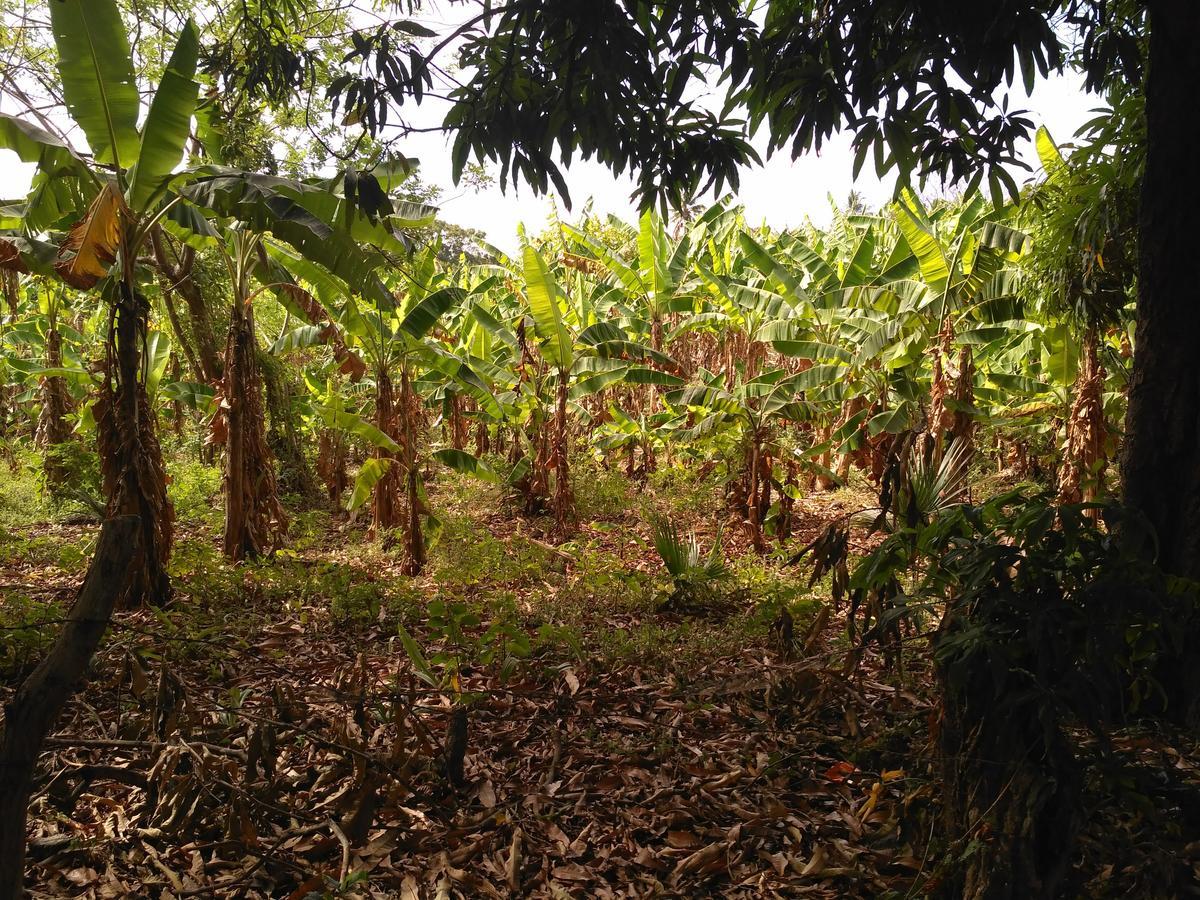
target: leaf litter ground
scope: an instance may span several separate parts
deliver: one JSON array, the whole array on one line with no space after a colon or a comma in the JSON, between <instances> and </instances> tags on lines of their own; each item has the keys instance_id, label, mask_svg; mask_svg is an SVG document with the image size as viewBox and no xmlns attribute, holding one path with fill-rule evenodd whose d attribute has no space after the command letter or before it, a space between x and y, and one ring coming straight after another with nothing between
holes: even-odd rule
<instances>
[{"instance_id":1,"label":"leaf litter ground","mask_svg":"<svg viewBox=\"0 0 1200 900\"><path fill-rule=\"evenodd\" d=\"M510 897L843 897L922 896L933 884L930 838L937 809L928 736L935 711L922 658L914 653L903 678L881 672L870 654L848 675L843 627L834 615L808 642L809 654L785 651L767 625L782 604L796 612L799 633L816 610L800 574L752 557L736 537L727 546L740 586L720 608L669 614L655 606L664 591L644 524L647 503L713 539L715 498L614 492L596 497L574 541L552 548L537 524L497 511L496 499L460 485L436 497L450 513L430 574L413 582L355 526L313 514L299 524L293 552L262 564L229 568L218 559L213 527L189 525L175 563L179 598L170 610L122 613L96 661L91 682L72 704L45 756L31 816L29 882L37 897ZM531 655L511 672L468 659L456 684L425 685L395 635L401 621L428 653L441 638L423 630L422 606L435 596L479 608L485 629L494 613L534 636ZM7 607L58 615L80 578L89 526L37 525L11 532L1 584ZM1113 834L1170 827L1100 804L1082 843L1083 866L1113 888L1147 878L1145 866L1190 866L1197 849L1180 834L1156 850L1114 849ZM1195 783L1195 751L1161 735L1123 738L1134 772L1174 770L1173 782ZM462 784L447 779L445 757L456 688L468 708ZM808 502L795 550L848 500L835 496Z\"/></svg>"}]
</instances>

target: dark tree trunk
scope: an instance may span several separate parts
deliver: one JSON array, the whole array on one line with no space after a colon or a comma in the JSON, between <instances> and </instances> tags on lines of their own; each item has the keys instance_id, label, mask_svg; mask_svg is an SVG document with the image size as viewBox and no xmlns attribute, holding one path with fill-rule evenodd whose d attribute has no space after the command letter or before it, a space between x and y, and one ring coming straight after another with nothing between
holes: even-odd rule
<instances>
[{"instance_id":1,"label":"dark tree trunk","mask_svg":"<svg viewBox=\"0 0 1200 900\"><path fill-rule=\"evenodd\" d=\"M451 412L449 425L451 446L456 450L464 450L468 437L468 422L464 414L463 399L460 394L454 393L450 399Z\"/></svg>"},{"instance_id":2,"label":"dark tree trunk","mask_svg":"<svg viewBox=\"0 0 1200 900\"><path fill-rule=\"evenodd\" d=\"M0 292L2 292L8 307L10 317L15 321L19 312L20 286L20 277L17 271L6 267L0 273Z\"/></svg>"},{"instance_id":3,"label":"dark tree trunk","mask_svg":"<svg viewBox=\"0 0 1200 900\"><path fill-rule=\"evenodd\" d=\"M23 879L27 809L37 760L46 737L82 677L107 628L116 602L125 593L139 546L140 524L135 516L108 519L102 526L94 557L71 614L47 656L22 685L6 708L4 731L0 749L0 900L13 900L23 895Z\"/></svg>"},{"instance_id":4,"label":"dark tree trunk","mask_svg":"<svg viewBox=\"0 0 1200 900\"><path fill-rule=\"evenodd\" d=\"M323 429L319 435L317 467L318 474L324 484L329 501L335 507L341 506L341 498L349 483L346 469L348 453L345 439L339 431L332 429Z\"/></svg>"},{"instance_id":5,"label":"dark tree trunk","mask_svg":"<svg viewBox=\"0 0 1200 900\"><path fill-rule=\"evenodd\" d=\"M146 300L122 283L113 309L105 379L94 411L108 517L137 515L141 528L136 576L130 581L127 596L117 602L125 608L147 602L160 606L170 600L171 588L167 571L173 535L174 511L167 493L167 479L157 435L156 420L141 378L141 350L146 336Z\"/></svg>"},{"instance_id":6,"label":"dark tree trunk","mask_svg":"<svg viewBox=\"0 0 1200 900\"><path fill-rule=\"evenodd\" d=\"M1147 141L1146 164L1141 190L1136 345L1130 389L1122 463L1125 503L1148 520L1157 540L1144 539L1146 554L1156 551L1158 564L1169 574L1200 579L1200 369L1194 359L1200 341L1200 293L1194 277L1192 219L1200 201L1200 181L1183 174L1195 168L1195 149L1200 143L1200 117L1189 114L1200 86L1200 5L1192 0L1150 0L1150 43L1145 110ZM1200 666L1195 659L1198 645L1194 628L1190 637L1181 637L1182 651L1161 674L1173 715L1194 720L1200 710Z\"/></svg>"},{"instance_id":7,"label":"dark tree trunk","mask_svg":"<svg viewBox=\"0 0 1200 900\"><path fill-rule=\"evenodd\" d=\"M1058 503L1093 502L1101 495L1107 463L1106 447L1108 440L1104 409L1105 370L1098 357L1099 336L1095 327L1089 327L1084 336L1078 373L1073 390L1074 397L1068 414L1065 443L1059 468L1058 489ZM1100 509L1086 511L1091 518L1099 519Z\"/></svg>"},{"instance_id":8,"label":"dark tree trunk","mask_svg":"<svg viewBox=\"0 0 1200 900\"><path fill-rule=\"evenodd\" d=\"M1194 166L1194 152L1200 137L1200 117L1179 114L1192 106L1200 83L1200 5L1188 0L1158 0L1149 4L1151 15L1150 61L1146 89L1147 155L1141 196L1136 346L1130 389L1123 463L1125 501L1147 517L1157 533L1160 565L1170 573L1200 578L1200 367L1195 366L1195 350L1200 344L1200 293L1196 286L1191 255L1191 220L1200 201L1200 182L1179 177Z\"/></svg>"},{"instance_id":9,"label":"dark tree trunk","mask_svg":"<svg viewBox=\"0 0 1200 900\"><path fill-rule=\"evenodd\" d=\"M996 716L995 675L988 660L977 654L970 665L957 662L952 672L940 664L936 668L942 700L942 713L937 732L943 793L943 832L948 841L947 856L952 861L950 874L939 886L935 895L950 900L1051 900L1059 896L1070 869L1072 852L1080 821L1082 779L1080 768L1062 728L1039 717L1031 707L1048 702L1041 698L1016 708L1021 714ZM948 613L934 644L959 639L969 614L956 610ZM1014 653L1009 665L1033 667L1037 664ZM976 849L967 855L964 851L973 843Z\"/></svg>"}]
</instances>

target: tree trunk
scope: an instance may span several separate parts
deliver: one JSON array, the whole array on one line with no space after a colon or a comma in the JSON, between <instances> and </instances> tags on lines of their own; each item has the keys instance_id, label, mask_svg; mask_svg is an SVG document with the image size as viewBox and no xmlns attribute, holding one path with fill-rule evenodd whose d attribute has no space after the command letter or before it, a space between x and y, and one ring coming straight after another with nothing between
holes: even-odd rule
<instances>
[{"instance_id":1,"label":"tree trunk","mask_svg":"<svg viewBox=\"0 0 1200 900\"><path fill-rule=\"evenodd\" d=\"M398 493L401 475L401 462L393 451L380 447L375 450L375 458L388 466L387 471L376 484L374 495L372 533L377 536L383 531L397 527L401 524ZM387 369L377 371L376 424L380 431L400 444L403 440L397 419L393 386Z\"/></svg>"},{"instance_id":2,"label":"tree trunk","mask_svg":"<svg viewBox=\"0 0 1200 900\"><path fill-rule=\"evenodd\" d=\"M275 461L266 441L262 380L258 371L251 310L239 301L234 303L225 357L221 407L217 415L224 420L226 455L225 475L226 513L223 548L227 558L236 561L273 552L287 526L287 517L279 502L274 467Z\"/></svg>"},{"instance_id":3,"label":"tree trunk","mask_svg":"<svg viewBox=\"0 0 1200 900\"><path fill-rule=\"evenodd\" d=\"M1157 534L1158 562L1169 574L1200 578L1200 367L1195 366L1195 348L1200 345L1200 298L1193 272L1190 222L1200 201L1200 183L1179 176L1193 168L1195 147L1200 139L1200 117L1179 114L1190 107L1200 87L1200 6L1191 0L1151 0L1149 70L1145 88L1147 143L1146 161L1141 194L1136 346L1130 385L1125 444L1122 463L1126 503L1147 517Z\"/></svg>"},{"instance_id":4,"label":"tree trunk","mask_svg":"<svg viewBox=\"0 0 1200 900\"><path fill-rule=\"evenodd\" d=\"M2 292L8 307L10 316L13 321L17 319L19 311L20 289L20 277L17 271L9 268L0 270L0 292Z\"/></svg>"},{"instance_id":5,"label":"tree trunk","mask_svg":"<svg viewBox=\"0 0 1200 900\"><path fill-rule=\"evenodd\" d=\"M1200 368L1195 363L1195 348L1200 345L1200 298L1193 271L1191 221L1200 202L1200 181L1180 175L1193 170L1195 149L1200 141L1200 117L1181 112L1192 108L1200 83L1200 5L1191 0L1149 0L1150 34L1145 111L1147 146L1139 215L1139 270L1135 346L1122 463L1125 503L1143 516L1154 531L1154 539L1127 531L1127 536L1171 575L1200 579ZM1170 711L1184 721L1200 718L1199 628L1194 625L1179 640L1184 651L1165 663L1160 680L1167 692Z\"/></svg>"},{"instance_id":6,"label":"tree trunk","mask_svg":"<svg viewBox=\"0 0 1200 900\"><path fill-rule=\"evenodd\" d=\"M574 499L570 484L568 452L568 420L567 416L568 382L567 372L559 371L556 407L554 422L551 464L555 474L555 481L552 502L556 533L560 536L566 536L570 531L574 516Z\"/></svg>"},{"instance_id":7,"label":"tree trunk","mask_svg":"<svg viewBox=\"0 0 1200 900\"><path fill-rule=\"evenodd\" d=\"M405 543L405 557L402 570L405 575L415 576L421 573L426 562L426 551L420 516L426 511L420 497L420 490L416 427L419 414L418 401L414 393L409 372L406 366L401 376L400 414L401 418L400 430L402 451L402 470L405 480L406 512Z\"/></svg>"},{"instance_id":8,"label":"tree trunk","mask_svg":"<svg viewBox=\"0 0 1200 900\"><path fill-rule=\"evenodd\" d=\"M1058 503L1092 502L1100 495L1107 463L1106 445L1108 437L1103 405L1105 371L1097 356L1098 334L1094 327L1090 327L1085 334L1078 375L1073 388L1074 396L1066 426L1066 443L1059 472ZM1098 518L1099 508L1087 511L1092 518Z\"/></svg>"},{"instance_id":9,"label":"tree trunk","mask_svg":"<svg viewBox=\"0 0 1200 900\"><path fill-rule=\"evenodd\" d=\"M267 420L266 441L277 462L277 488L280 493L296 495L306 501L316 500L321 493L305 452L292 400L294 395L291 371L274 358L256 351L255 355L262 382Z\"/></svg>"},{"instance_id":10,"label":"tree trunk","mask_svg":"<svg viewBox=\"0 0 1200 900\"><path fill-rule=\"evenodd\" d=\"M318 439L317 471L324 484L330 503L335 507L340 506L341 498L349 483L346 469L347 463L347 449L344 437L336 429L322 429Z\"/></svg>"},{"instance_id":11,"label":"tree trunk","mask_svg":"<svg viewBox=\"0 0 1200 900\"><path fill-rule=\"evenodd\" d=\"M69 617L48 655L25 681L6 708L4 732L0 748L0 900L13 900L22 896L27 812L35 767L44 740L84 674L108 626L116 602L126 592L139 548L141 525L135 516L106 519L101 529L93 561Z\"/></svg>"},{"instance_id":12,"label":"tree trunk","mask_svg":"<svg viewBox=\"0 0 1200 900\"><path fill-rule=\"evenodd\" d=\"M1051 702L1039 696L1024 705L1020 715L996 716L994 671L981 653L969 665L957 660L952 671L940 663L936 668L943 705L937 732L944 803L942 817L952 869L935 894L948 900L1052 900L1059 895L1069 869L1080 818L1082 775L1062 727L1049 724L1030 707ZM938 644L960 639L971 613L951 609L934 639L936 660ZM1036 667L1034 660L1020 658L1018 647L1009 665ZM973 853L963 852L973 843Z\"/></svg>"},{"instance_id":13,"label":"tree trunk","mask_svg":"<svg viewBox=\"0 0 1200 900\"><path fill-rule=\"evenodd\" d=\"M766 547L763 531L765 512L763 506L764 490L769 491L769 475L764 486L764 464L762 443L765 437L758 428L752 427L747 460L747 520L748 532L751 543L757 553L766 553ZM769 509L769 493L767 499Z\"/></svg>"},{"instance_id":14,"label":"tree trunk","mask_svg":"<svg viewBox=\"0 0 1200 900\"><path fill-rule=\"evenodd\" d=\"M175 254L177 264L172 264L169 254L173 252L159 228L151 229L151 242L157 266L169 281L169 290L164 290L164 302L170 306L172 299L172 292L183 299L187 308L195 344L195 360L201 381L214 385L221 377L222 372L216 332L212 323L209 308L199 287L193 277L195 251L189 247L184 248L182 256Z\"/></svg>"},{"instance_id":15,"label":"tree trunk","mask_svg":"<svg viewBox=\"0 0 1200 900\"><path fill-rule=\"evenodd\" d=\"M463 411L463 397L455 391L450 398L450 419L449 424L451 447L456 450L464 450L468 437L468 423Z\"/></svg>"},{"instance_id":16,"label":"tree trunk","mask_svg":"<svg viewBox=\"0 0 1200 900\"><path fill-rule=\"evenodd\" d=\"M62 376L53 375L43 378L39 391L42 404L35 435L35 444L44 450L43 471L47 485L52 489L62 485L69 475L54 448L70 440L71 432L65 418L72 408L72 400L67 388L66 381ZM52 322L46 336L45 365L51 369L63 367L61 335Z\"/></svg>"},{"instance_id":17,"label":"tree trunk","mask_svg":"<svg viewBox=\"0 0 1200 900\"><path fill-rule=\"evenodd\" d=\"M105 379L94 411L108 517L137 515L141 526L139 552L134 563L138 571L129 584L128 594L117 602L126 608L146 602L161 606L170 599L171 589L166 567L170 557L173 532L174 510L167 493L167 479L156 431L156 422L141 377L141 349L145 342L147 308L146 300L122 282L118 287L118 302L113 306L107 351Z\"/></svg>"}]
</instances>

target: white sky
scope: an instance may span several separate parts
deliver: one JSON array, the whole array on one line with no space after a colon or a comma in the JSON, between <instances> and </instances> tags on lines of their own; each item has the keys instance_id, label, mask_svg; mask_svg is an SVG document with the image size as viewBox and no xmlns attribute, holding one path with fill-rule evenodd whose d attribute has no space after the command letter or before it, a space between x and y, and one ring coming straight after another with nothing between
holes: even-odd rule
<instances>
[{"instance_id":1,"label":"white sky","mask_svg":"<svg viewBox=\"0 0 1200 900\"><path fill-rule=\"evenodd\" d=\"M793 162L787 154L778 154L760 167L743 168L737 200L745 206L748 221L756 225L763 221L778 228L801 225L809 217L818 225L831 221L829 194L843 205L852 188L862 194L868 206L882 205L892 198L895 180L879 181L868 158L856 182L852 177L853 161L849 134L843 133L828 141L820 154L806 154ZM546 221L552 207L550 198L536 195L525 185L502 194L497 186L479 193L451 187L449 144L441 135L417 135L406 152L420 158L422 177L429 182L448 186L441 207L444 220L486 231L489 241L505 250L516 246L516 222L524 222L533 230ZM1081 77L1066 74L1039 81L1032 96L1016 106L1027 109L1036 125L1045 125L1059 143L1068 142L1079 127L1093 117L1092 110L1102 105L1102 99L1084 91ZM565 175L576 212L590 196L597 214L614 213L632 222L637 217L636 206L629 199L635 184L627 177L619 180L600 164L576 162ZM1020 151L1021 158L1037 172L1040 166L1031 140ZM1014 173L1019 184L1034 174L1021 171ZM570 218L560 201L560 216Z\"/></svg>"},{"instance_id":2,"label":"white sky","mask_svg":"<svg viewBox=\"0 0 1200 900\"><path fill-rule=\"evenodd\" d=\"M779 228L802 224L809 217L819 225L830 221L829 194L842 204L852 188L860 192L869 205L880 205L892 198L893 182L882 183L874 176L869 160L856 183L851 176L853 162L849 135L841 134L827 143L820 154L809 154L793 162L784 154L776 155L763 166L744 169L737 200L745 205L749 222L764 222ZM398 149L420 160L423 180L445 187L440 213L445 220L484 231L491 243L509 251L515 247L518 221L537 231L549 216L551 199L535 195L526 184L501 193L498 184L479 192L451 185L449 139L438 134L414 134ZM1039 81L1032 96L1023 102L1014 97L1011 106L1027 108L1036 124L1047 126L1058 141L1065 143L1101 103L1100 98L1083 93L1080 77L1070 74ZM634 185L630 178L616 179L599 164L576 162L565 174L576 212L591 197L594 210L599 214L613 213L632 222L637 211L629 199ZM0 150L0 198L13 199L25 194L33 166L21 164L13 153ZM416 109L413 125L437 125L445 108L434 101ZM1037 169L1036 155L1031 143L1022 149L1021 158ZM11 98L0 97L0 108L9 113L19 113ZM439 31L447 24L435 15L429 23ZM70 136L81 147L87 146L78 130ZM1027 172L1014 173L1020 183L1028 177ZM560 214L569 216L560 201Z\"/></svg>"}]
</instances>

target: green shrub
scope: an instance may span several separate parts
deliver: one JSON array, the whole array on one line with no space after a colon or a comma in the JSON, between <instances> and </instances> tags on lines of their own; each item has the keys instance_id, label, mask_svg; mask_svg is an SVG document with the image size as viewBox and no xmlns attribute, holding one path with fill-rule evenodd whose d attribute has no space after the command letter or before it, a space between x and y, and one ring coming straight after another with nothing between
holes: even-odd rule
<instances>
[{"instance_id":1,"label":"green shrub","mask_svg":"<svg viewBox=\"0 0 1200 900\"><path fill-rule=\"evenodd\" d=\"M217 525L223 521L222 474L218 467L187 460L167 460L167 470L170 478L169 495L174 505L177 520L184 522L197 522L209 525Z\"/></svg>"},{"instance_id":2,"label":"green shrub","mask_svg":"<svg viewBox=\"0 0 1200 900\"><path fill-rule=\"evenodd\" d=\"M58 633L60 620L67 614L63 605L57 600L35 600L27 594L15 591L5 591L0 596L0 677L7 681L16 679L39 661Z\"/></svg>"},{"instance_id":3,"label":"green shrub","mask_svg":"<svg viewBox=\"0 0 1200 900\"><path fill-rule=\"evenodd\" d=\"M580 467L574 474L573 486L575 494L577 513L582 521L605 520L621 520L626 518L631 506L630 499L635 489L626 476L620 471L598 467L590 469Z\"/></svg>"}]
</instances>

